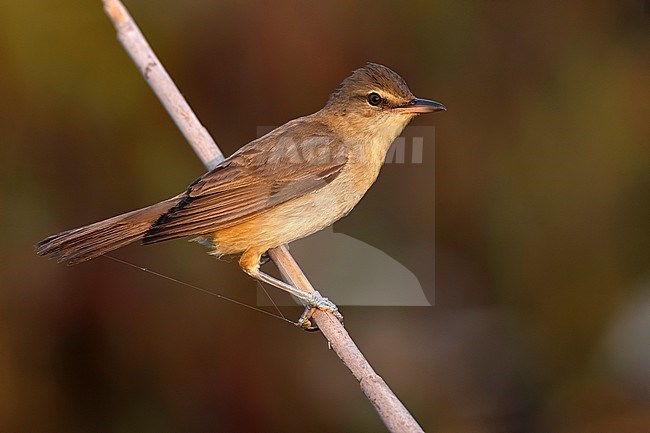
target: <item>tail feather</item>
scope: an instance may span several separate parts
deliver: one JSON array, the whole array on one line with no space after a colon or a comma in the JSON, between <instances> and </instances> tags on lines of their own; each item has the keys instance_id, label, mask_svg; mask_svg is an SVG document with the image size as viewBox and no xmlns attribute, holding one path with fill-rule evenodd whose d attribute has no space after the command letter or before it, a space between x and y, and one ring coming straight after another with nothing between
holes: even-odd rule
<instances>
[{"instance_id":1,"label":"tail feather","mask_svg":"<svg viewBox=\"0 0 650 433\"><path fill-rule=\"evenodd\" d=\"M63 232L49 237L38 243L35 248L38 254L51 257L59 262L65 262L70 265L79 263L99 256L141 239L155 221L177 203L179 198L176 197L142 209L137 210L83 227Z\"/></svg>"}]
</instances>

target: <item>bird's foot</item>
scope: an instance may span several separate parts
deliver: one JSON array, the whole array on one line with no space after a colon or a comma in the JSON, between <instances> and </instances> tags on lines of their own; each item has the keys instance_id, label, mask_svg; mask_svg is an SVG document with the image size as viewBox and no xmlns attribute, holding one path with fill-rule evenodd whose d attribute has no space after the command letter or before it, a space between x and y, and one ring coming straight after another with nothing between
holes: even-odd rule
<instances>
[{"instance_id":1,"label":"bird's foot","mask_svg":"<svg viewBox=\"0 0 650 433\"><path fill-rule=\"evenodd\" d=\"M319 330L318 326L312 325L311 318L316 310L320 310L332 314L343 324L343 317L339 311L337 306L327 298L323 297L317 292L310 294L306 307L303 313L297 323L297 326L307 331L314 332Z\"/></svg>"}]
</instances>

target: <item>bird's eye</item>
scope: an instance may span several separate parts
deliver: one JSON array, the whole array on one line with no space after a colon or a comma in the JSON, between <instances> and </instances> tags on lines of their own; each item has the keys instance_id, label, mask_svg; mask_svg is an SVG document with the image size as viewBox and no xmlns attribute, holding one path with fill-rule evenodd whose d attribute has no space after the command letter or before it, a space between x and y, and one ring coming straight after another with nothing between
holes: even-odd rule
<instances>
[{"instance_id":1,"label":"bird's eye","mask_svg":"<svg viewBox=\"0 0 650 433\"><path fill-rule=\"evenodd\" d=\"M382 102L382 98L381 97L378 93L374 92L368 94L368 103L373 106L377 106Z\"/></svg>"}]
</instances>

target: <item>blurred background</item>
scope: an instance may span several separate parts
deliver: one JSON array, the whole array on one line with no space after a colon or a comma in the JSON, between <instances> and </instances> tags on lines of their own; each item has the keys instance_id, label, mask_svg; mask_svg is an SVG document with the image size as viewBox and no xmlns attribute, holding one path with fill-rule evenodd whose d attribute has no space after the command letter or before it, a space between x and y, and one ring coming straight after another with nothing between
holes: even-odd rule
<instances>
[{"instance_id":1,"label":"blurred background","mask_svg":"<svg viewBox=\"0 0 650 433\"><path fill-rule=\"evenodd\" d=\"M403 75L416 95L445 102L449 112L415 119L413 126L435 127L435 144L426 139L422 164L389 164L356 210L333 228L387 253L416 275L433 307L344 307L348 330L374 366L428 432L650 432L650 5L642 0L514 2L454 1L157 1L130 0L126 4L175 81L227 155L255 137L259 125L276 125L319 109L345 76L368 61L385 64ZM100 2L22 0L0 3L0 200L0 432L382 431L383 427L356 382L318 334L303 333L288 324L104 258L66 268L34 255L32 245L46 236L159 201L179 192L205 171L117 41ZM257 288L233 261L218 261L183 240L144 248L133 244L114 256L254 305ZM301 309L286 306L282 312L295 319ZM333 258L311 251L327 267Z\"/></svg>"}]
</instances>

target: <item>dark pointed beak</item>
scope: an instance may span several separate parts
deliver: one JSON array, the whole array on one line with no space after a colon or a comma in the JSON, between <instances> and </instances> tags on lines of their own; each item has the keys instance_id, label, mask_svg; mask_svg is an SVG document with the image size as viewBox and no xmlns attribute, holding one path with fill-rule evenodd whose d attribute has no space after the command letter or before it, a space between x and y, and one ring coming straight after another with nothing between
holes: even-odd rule
<instances>
[{"instance_id":1,"label":"dark pointed beak","mask_svg":"<svg viewBox=\"0 0 650 433\"><path fill-rule=\"evenodd\" d=\"M400 112L407 113L419 114L424 113L429 113L437 111L447 111L446 107L442 104L438 102L419 98L415 98L408 103L397 108Z\"/></svg>"}]
</instances>

